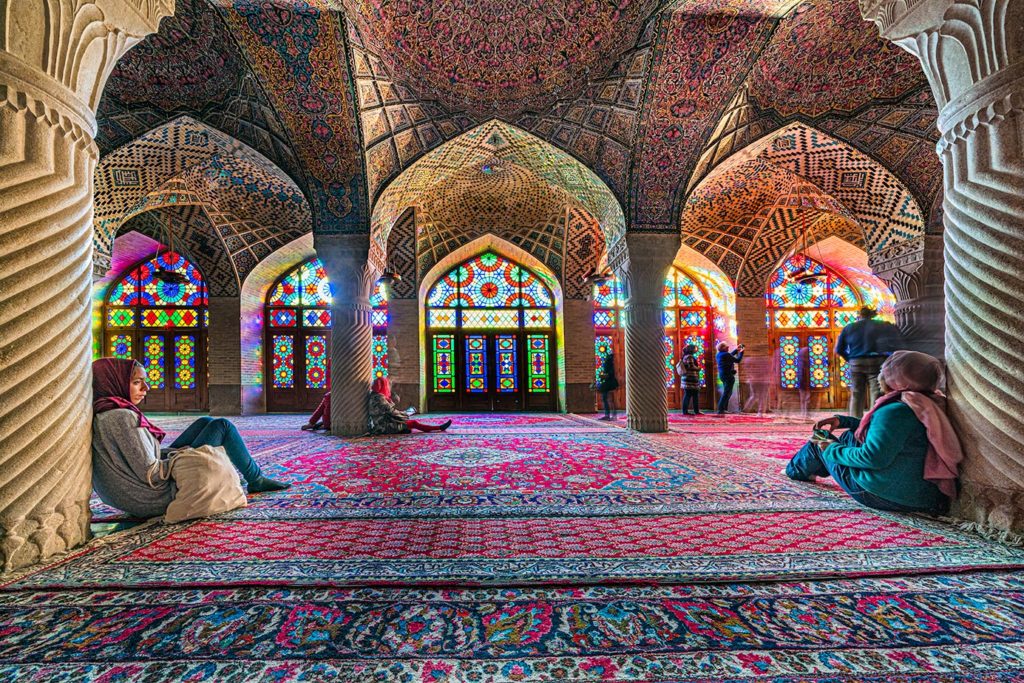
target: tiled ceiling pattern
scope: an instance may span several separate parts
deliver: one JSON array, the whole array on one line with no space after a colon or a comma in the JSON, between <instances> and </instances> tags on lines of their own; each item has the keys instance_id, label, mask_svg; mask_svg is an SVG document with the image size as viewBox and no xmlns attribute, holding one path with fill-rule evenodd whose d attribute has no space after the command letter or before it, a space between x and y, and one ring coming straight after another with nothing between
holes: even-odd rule
<instances>
[{"instance_id":1,"label":"tiled ceiling pattern","mask_svg":"<svg viewBox=\"0 0 1024 683\"><path fill-rule=\"evenodd\" d=\"M366 46L354 24L349 21L349 37L352 54L352 67L356 88L362 131L369 197L372 202L384 184L423 153L473 126L474 122L463 113L451 115L438 103L419 98L408 85L397 82L391 77L387 64Z\"/></svg>"},{"instance_id":2,"label":"tiled ceiling pattern","mask_svg":"<svg viewBox=\"0 0 1024 683\"><path fill-rule=\"evenodd\" d=\"M303 172L284 127L261 85L242 55L223 20L206 0L177 0L174 16L162 19L159 32L148 36L119 60L105 86L97 114L98 128L96 140L103 156L173 119L186 115L245 143L272 161L301 184Z\"/></svg>"},{"instance_id":3,"label":"tiled ceiling pattern","mask_svg":"<svg viewBox=\"0 0 1024 683\"><path fill-rule=\"evenodd\" d=\"M496 116L511 120L524 111L545 112L558 98L571 99L581 93L590 77L606 74L621 52L632 46L646 19L658 8L662 0L618 0L609 3L590 0L447 0L432 2L399 0L344 0L367 45L388 62L392 73L415 85L422 97L444 103L451 111L469 110L480 122Z\"/></svg>"},{"instance_id":4,"label":"tiled ceiling pattern","mask_svg":"<svg viewBox=\"0 0 1024 683\"><path fill-rule=\"evenodd\" d=\"M426 154L406 170L387 187L375 206L371 229L375 248L380 251L377 262L382 262L388 233L399 216L410 206L419 207L455 179L452 188L500 181L491 179L508 172L507 178L533 177L537 180L521 185L505 185L513 195L517 192L537 192L539 187L547 186L552 189L543 192L560 192L567 202L584 210L598 221L608 241L612 243L625 232L624 218L619 204L607 186L592 172L572 157L534 136L510 125L492 121L471 130ZM512 196L502 201L523 202L530 206L534 199L529 197L518 199Z\"/></svg>"}]
</instances>

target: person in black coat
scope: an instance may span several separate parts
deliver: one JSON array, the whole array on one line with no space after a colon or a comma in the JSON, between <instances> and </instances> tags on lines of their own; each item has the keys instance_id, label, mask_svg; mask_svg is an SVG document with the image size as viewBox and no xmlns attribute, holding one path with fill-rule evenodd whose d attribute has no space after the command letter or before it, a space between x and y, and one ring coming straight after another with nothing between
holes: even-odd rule
<instances>
[{"instance_id":1,"label":"person in black coat","mask_svg":"<svg viewBox=\"0 0 1024 683\"><path fill-rule=\"evenodd\" d=\"M722 384L722 393L717 406L717 415L723 415L727 412L730 399L732 395L736 378L736 365L742 361L745 346L741 345L729 352L727 343L721 342L717 346L716 362L719 378Z\"/></svg>"},{"instance_id":2,"label":"person in black coat","mask_svg":"<svg viewBox=\"0 0 1024 683\"><path fill-rule=\"evenodd\" d=\"M619 385L616 376L613 353L609 352L605 357L599 378L597 384L597 389L601 393L603 405L605 413L601 420L610 420L615 419L609 398L609 394L617 389Z\"/></svg>"}]
</instances>

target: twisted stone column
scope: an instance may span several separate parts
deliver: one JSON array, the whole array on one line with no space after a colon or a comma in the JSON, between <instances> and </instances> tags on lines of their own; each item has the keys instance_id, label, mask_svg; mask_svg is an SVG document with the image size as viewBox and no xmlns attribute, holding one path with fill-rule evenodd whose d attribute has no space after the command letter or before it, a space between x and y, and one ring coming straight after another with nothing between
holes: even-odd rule
<instances>
[{"instance_id":1,"label":"twisted stone column","mask_svg":"<svg viewBox=\"0 0 1024 683\"><path fill-rule=\"evenodd\" d=\"M862 3L862 13L880 26L883 35L919 56L940 108L938 150L944 166L944 242L946 314L946 345L951 413L967 456L961 471L963 490L957 510L964 517L1010 529L1024 529L1024 368L1019 357L1024 324L1024 114L1024 0L924 0L908 10L902 2Z\"/></svg>"},{"instance_id":2,"label":"twisted stone column","mask_svg":"<svg viewBox=\"0 0 1024 683\"><path fill-rule=\"evenodd\" d=\"M173 1L96 1L45 0L0 2L0 126L0 569L7 571L39 561L86 540L89 528L91 393L90 289L92 281L92 179L99 153L93 141L96 125L94 111L106 79L120 55L157 27L160 18L173 12Z\"/></svg>"},{"instance_id":3,"label":"twisted stone column","mask_svg":"<svg viewBox=\"0 0 1024 683\"><path fill-rule=\"evenodd\" d=\"M331 352L331 412L332 434L350 436L366 433L368 423L368 394L372 378L372 341L371 308L369 298L375 274L367 261L370 244L369 235L344 235L336 236L314 235L315 248L324 265L333 289Z\"/></svg>"},{"instance_id":4,"label":"twisted stone column","mask_svg":"<svg viewBox=\"0 0 1024 683\"><path fill-rule=\"evenodd\" d=\"M618 272L626 284L627 301L624 310L625 327L627 403L627 423L630 428L643 432L665 432L668 428L664 359L663 289L665 276L679 248L679 232L664 234L630 234L623 238L627 242L628 258L624 272Z\"/></svg>"}]
</instances>

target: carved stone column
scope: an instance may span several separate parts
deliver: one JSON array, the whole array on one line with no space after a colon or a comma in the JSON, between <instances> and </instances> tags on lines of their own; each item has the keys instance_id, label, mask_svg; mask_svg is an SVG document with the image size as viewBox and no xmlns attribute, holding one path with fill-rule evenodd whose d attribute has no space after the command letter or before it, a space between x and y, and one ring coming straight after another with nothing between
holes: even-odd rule
<instances>
[{"instance_id":1,"label":"carved stone column","mask_svg":"<svg viewBox=\"0 0 1024 683\"><path fill-rule=\"evenodd\" d=\"M943 235L928 234L914 240L898 244L870 255L869 260L873 272L886 282L897 299L895 309L896 323L902 331L908 348L930 354L941 359L945 357L945 297L943 291Z\"/></svg>"},{"instance_id":2,"label":"carved stone column","mask_svg":"<svg viewBox=\"0 0 1024 683\"><path fill-rule=\"evenodd\" d=\"M965 517L1009 529L1024 530L1024 365L1020 361L1020 346L1024 328L1024 163L1024 6L1024 0L924 0L919 2L863 0L862 15L878 24L882 34L919 57L940 108L938 150L944 166L946 345L951 413L966 451L958 513Z\"/></svg>"},{"instance_id":3,"label":"carved stone column","mask_svg":"<svg viewBox=\"0 0 1024 683\"><path fill-rule=\"evenodd\" d=\"M625 283L627 300L624 309L626 358L625 376L627 387L627 418L629 428L644 432L663 432L668 430L663 338L664 334L664 280L678 250L680 242L678 233L630 234L623 238L628 254L625 267L613 266Z\"/></svg>"},{"instance_id":4,"label":"carved stone column","mask_svg":"<svg viewBox=\"0 0 1024 683\"><path fill-rule=\"evenodd\" d=\"M331 353L331 421L333 434L351 436L365 433L368 425L368 393L372 378L372 325L369 298L376 276L368 262L370 240L368 235L340 235L336 236L314 235L315 249L326 270L333 289Z\"/></svg>"},{"instance_id":5,"label":"carved stone column","mask_svg":"<svg viewBox=\"0 0 1024 683\"><path fill-rule=\"evenodd\" d=\"M105 81L120 56L173 12L174 0L35 0L27 2L0 1L0 338L0 570L5 571L37 562L86 540L89 530L91 391L90 290L93 276L92 251L93 171L97 161L95 110Z\"/></svg>"}]
</instances>

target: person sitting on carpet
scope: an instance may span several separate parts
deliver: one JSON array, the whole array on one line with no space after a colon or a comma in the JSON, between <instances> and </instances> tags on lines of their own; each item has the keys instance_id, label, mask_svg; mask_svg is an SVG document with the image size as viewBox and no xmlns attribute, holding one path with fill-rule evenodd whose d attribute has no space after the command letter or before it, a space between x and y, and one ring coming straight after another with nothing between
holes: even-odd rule
<instances>
[{"instance_id":1,"label":"person sitting on carpet","mask_svg":"<svg viewBox=\"0 0 1024 683\"><path fill-rule=\"evenodd\" d=\"M171 445L169 449L161 450L160 443L166 433L151 423L136 405L143 401L149 389L144 369L138 362L128 359L102 358L93 362L93 428L92 439L93 487L103 502L137 517L146 518L163 515L175 496L176 488L173 479L150 476L157 463L175 449L205 445L222 446L231 462L245 478L250 493L286 489L289 485L263 476L260 467L251 456L237 430L231 422L222 418L201 417L190 425Z\"/></svg>"},{"instance_id":2,"label":"person sitting on carpet","mask_svg":"<svg viewBox=\"0 0 1024 683\"><path fill-rule=\"evenodd\" d=\"M331 427L331 406L330 402L331 388L331 359L326 360L325 380L326 384L326 392L306 424L303 425L299 428L304 431L311 431L319 429L323 429L330 433Z\"/></svg>"},{"instance_id":3,"label":"person sitting on carpet","mask_svg":"<svg viewBox=\"0 0 1024 683\"><path fill-rule=\"evenodd\" d=\"M817 476L831 476L850 496L863 505L880 510L944 514L955 496L958 465L962 458L962 450L945 411L945 397L937 390L943 374L940 362L930 355L911 351L897 351L882 364L879 377L883 394L863 419L839 415L821 420L815 425L818 436L800 449L787 466L786 473L791 479L809 482ZM834 429L847 429L838 439L831 435Z\"/></svg>"},{"instance_id":4,"label":"person sitting on carpet","mask_svg":"<svg viewBox=\"0 0 1024 683\"><path fill-rule=\"evenodd\" d=\"M444 431L449 427L452 421L450 419L439 425L432 425L409 419L409 415L397 409L395 403L399 398L392 395L389 379L385 377L377 377L373 381L369 398L369 433L377 435L386 434L410 433L413 429L425 432Z\"/></svg>"}]
</instances>

